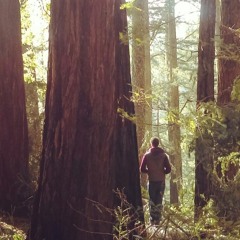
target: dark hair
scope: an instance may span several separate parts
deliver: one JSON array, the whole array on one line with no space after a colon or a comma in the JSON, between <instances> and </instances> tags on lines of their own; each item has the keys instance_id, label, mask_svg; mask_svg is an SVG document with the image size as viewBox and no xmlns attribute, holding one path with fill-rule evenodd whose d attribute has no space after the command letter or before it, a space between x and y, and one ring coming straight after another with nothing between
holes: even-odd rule
<instances>
[{"instance_id":1,"label":"dark hair","mask_svg":"<svg viewBox=\"0 0 240 240\"><path fill-rule=\"evenodd\" d=\"M151 145L154 147L158 147L159 143L159 139L157 137L153 137L151 140Z\"/></svg>"}]
</instances>

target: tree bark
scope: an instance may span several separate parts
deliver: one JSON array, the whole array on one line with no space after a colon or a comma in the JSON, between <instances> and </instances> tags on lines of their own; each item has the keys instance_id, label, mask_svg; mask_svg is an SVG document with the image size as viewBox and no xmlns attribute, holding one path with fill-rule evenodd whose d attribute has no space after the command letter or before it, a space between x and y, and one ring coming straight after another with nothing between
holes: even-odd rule
<instances>
[{"instance_id":1,"label":"tree bark","mask_svg":"<svg viewBox=\"0 0 240 240\"><path fill-rule=\"evenodd\" d=\"M240 67L239 50L240 44L239 33L240 23L239 14L240 2L236 0L231 1L221 0L221 11L220 35L221 41L218 55L219 59L218 64L219 71L218 78L218 95L217 100L218 106L224 109L230 109L235 107L234 104L238 104L238 102L231 98L231 94L235 81L239 81L240 77ZM236 203L232 210L232 202L234 202L234 192L237 192L238 185L236 183L236 178L235 178L239 171L239 164L229 160L227 169L223 169L221 163L217 161L216 168L218 176L223 183L227 185L229 189L232 189L231 194L227 197L232 200L226 201L222 196L222 190L220 185L214 186L214 192L216 196L216 205L218 208L218 216L223 217L228 220L235 220L236 216L238 218L239 207ZM224 143L224 146L229 145L229 149L222 154L226 156L232 152L239 152L239 147L235 140L231 140ZM233 117L228 115L225 120L228 130L229 122L228 120Z\"/></svg>"},{"instance_id":2,"label":"tree bark","mask_svg":"<svg viewBox=\"0 0 240 240\"><path fill-rule=\"evenodd\" d=\"M215 32L215 21L216 7L215 0L211 1L205 0L201 1L200 23L199 34L198 57L198 71L197 94L197 109L201 104L203 102L214 101L214 70L215 48L214 40ZM210 197L211 187L209 176L209 172L212 168L213 157L206 148L203 142L204 139L202 139L201 133L198 133L198 138L196 139L195 162L195 218L197 219L201 213L201 209L205 206Z\"/></svg>"},{"instance_id":3,"label":"tree bark","mask_svg":"<svg viewBox=\"0 0 240 240\"><path fill-rule=\"evenodd\" d=\"M148 2L147 0L138 0L134 2L134 6L132 10L132 74L133 90L136 97L135 102L135 109L137 132L137 136L139 160L140 161L147 149L148 145L146 146L152 136L152 106L151 99L147 97L151 95L151 75L150 52L150 46L149 25ZM141 178L141 185L147 188L147 175L142 173Z\"/></svg>"},{"instance_id":4,"label":"tree bark","mask_svg":"<svg viewBox=\"0 0 240 240\"><path fill-rule=\"evenodd\" d=\"M234 81L237 78L239 78L240 72L240 60L238 59L240 42L238 30L236 33L236 30L240 28L240 23L239 12L240 2L237 0L228 1L230 0L222 0L222 3L220 35L222 40L222 43L220 47L219 60L219 67L218 90L218 96L217 101L220 106L223 106L231 101L231 93Z\"/></svg>"},{"instance_id":5,"label":"tree bark","mask_svg":"<svg viewBox=\"0 0 240 240\"><path fill-rule=\"evenodd\" d=\"M168 16L167 35L167 64L169 71L169 76L168 74L170 89L169 87L168 100L168 104L170 115L174 115L174 121L168 121L168 135L169 139L170 151L169 150L171 162L173 166L173 170L171 174L170 185L170 203L175 204L179 204L179 191L181 190L182 180L182 167L181 148L180 143L181 145L181 135L179 123L179 89L175 72L175 70L177 67L177 45L176 34L175 11L175 0L172 0L167 3Z\"/></svg>"},{"instance_id":6,"label":"tree bark","mask_svg":"<svg viewBox=\"0 0 240 240\"><path fill-rule=\"evenodd\" d=\"M22 214L20 207L29 195L28 190L26 186L29 184L28 157L28 135L25 100L25 94L23 76L23 66L21 42L20 10L19 1L15 0L10 1L1 1L0 4L0 66L0 136L0 193L0 208L12 214Z\"/></svg>"},{"instance_id":7,"label":"tree bark","mask_svg":"<svg viewBox=\"0 0 240 240\"><path fill-rule=\"evenodd\" d=\"M38 179L39 167L40 158L41 154L42 146L42 120L39 111L39 104L38 85L36 81L36 80L30 83L25 83L26 97L26 107L28 118L28 125L29 153L29 169L31 173L31 178L34 183L36 183Z\"/></svg>"},{"instance_id":8,"label":"tree bark","mask_svg":"<svg viewBox=\"0 0 240 240\"><path fill-rule=\"evenodd\" d=\"M137 132L138 146L139 150L140 160L146 149L146 142L148 143L151 137L152 119L151 99L147 97L151 94L151 75L150 52L150 46L149 25L148 2L147 0L138 0L134 2L134 6L132 10L132 75L133 89L136 95L135 108L136 112Z\"/></svg>"},{"instance_id":9,"label":"tree bark","mask_svg":"<svg viewBox=\"0 0 240 240\"><path fill-rule=\"evenodd\" d=\"M123 44L119 39L119 33L124 31L126 27L126 11L120 11L121 0L83 1L62 1L52 0L51 7L50 40L49 66L46 105L46 114L43 139L43 152L41 161L39 186L35 200L30 233L27 239L38 240L45 238L49 240L102 239L112 239L113 224L116 220L112 210L124 199L118 199L114 191L118 189L124 192L127 200L132 207L132 211L142 207L139 178L136 131L135 126L132 122L118 114L116 110L120 108L132 115L134 111L133 104L127 100L131 97L129 52L128 45ZM131 219L130 229L132 229L136 219Z\"/></svg>"}]
</instances>

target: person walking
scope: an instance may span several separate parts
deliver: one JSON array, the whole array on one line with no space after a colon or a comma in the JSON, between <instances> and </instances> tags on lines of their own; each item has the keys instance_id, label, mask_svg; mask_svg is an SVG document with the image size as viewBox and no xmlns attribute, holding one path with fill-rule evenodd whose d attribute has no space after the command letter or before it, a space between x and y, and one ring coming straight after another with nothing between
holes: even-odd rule
<instances>
[{"instance_id":1,"label":"person walking","mask_svg":"<svg viewBox=\"0 0 240 240\"><path fill-rule=\"evenodd\" d=\"M171 167L170 162L168 156L163 149L159 147L159 139L155 137L150 140L151 147L144 155L141 162L140 171L144 173L148 174L148 185L149 201L150 221L152 225L158 225L161 219L162 215L162 207L163 197L165 189L165 175L171 172Z\"/></svg>"}]
</instances>

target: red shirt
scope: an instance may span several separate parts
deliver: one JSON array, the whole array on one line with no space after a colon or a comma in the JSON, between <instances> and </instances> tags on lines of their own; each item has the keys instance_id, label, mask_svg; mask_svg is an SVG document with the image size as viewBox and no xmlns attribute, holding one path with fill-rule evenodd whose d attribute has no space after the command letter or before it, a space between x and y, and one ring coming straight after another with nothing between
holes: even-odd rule
<instances>
[{"instance_id":1,"label":"red shirt","mask_svg":"<svg viewBox=\"0 0 240 240\"><path fill-rule=\"evenodd\" d=\"M171 172L171 167L168 156L161 147L153 147L147 152L146 152L142 159L140 170L143 173L147 173L148 175L149 181L164 181L165 179L165 174L167 174Z\"/></svg>"}]
</instances>

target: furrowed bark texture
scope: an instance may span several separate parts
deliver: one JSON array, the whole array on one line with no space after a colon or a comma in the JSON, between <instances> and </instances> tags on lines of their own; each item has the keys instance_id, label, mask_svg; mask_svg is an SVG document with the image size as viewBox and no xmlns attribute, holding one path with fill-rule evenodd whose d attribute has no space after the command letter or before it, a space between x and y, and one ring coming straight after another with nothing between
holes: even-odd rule
<instances>
[{"instance_id":1,"label":"furrowed bark texture","mask_svg":"<svg viewBox=\"0 0 240 240\"><path fill-rule=\"evenodd\" d=\"M215 20L216 6L215 0L211 1L206 0L202 0L201 3L200 26L199 33L198 58L198 72L197 95L197 107L203 102L214 101L214 68L215 48L213 39L215 35ZM209 199L210 195L211 187L209 176L209 172L212 171L213 158L203 141L201 134L202 133L198 133L199 136L196 140L195 165L195 218L197 219L201 212L202 207L204 207Z\"/></svg>"},{"instance_id":2,"label":"furrowed bark texture","mask_svg":"<svg viewBox=\"0 0 240 240\"><path fill-rule=\"evenodd\" d=\"M21 43L20 9L19 1L15 0L9 1L0 1L0 77L0 194L0 209L7 211L11 213L16 213L23 201L28 197L24 185L28 179L28 135L26 115L25 94L23 76L23 67Z\"/></svg>"},{"instance_id":3,"label":"furrowed bark texture","mask_svg":"<svg viewBox=\"0 0 240 240\"><path fill-rule=\"evenodd\" d=\"M117 112L119 107L131 114L134 114L133 104L128 101L130 97L130 75L128 46L119 41L119 33L124 31L126 26L126 12L120 10L121 1L103 0L95 1L91 0L67 1L53 0L51 12L49 69L46 104L46 115L43 140L43 153L40 170L40 180L35 202L29 239L36 240L45 238L49 240L96 239L112 239L113 217L106 209L114 209L119 200L113 191L117 189L125 191L128 201L134 207L141 206L141 201L138 165L136 131L133 123L120 117Z\"/></svg>"},{"instance_id":4,"label":"furrowed bark texture","mask_svg":"<svg viewBox=\"0 0 240 240\"><path fill-rule=\"evenodd\" d=\"M240 42L239 35L240 21L239 14L240 2L237 0L222 0L221 22L220 33L222 43L220 47L219 62L219 68L218 91L218 97L217 102L218 100L219 105L223 106L231 101L231 93L234 81L236 78L240 79L240 69L239 50Z\"/></svg>"},{"instance_id":5,"label":"furrowed bark texture","mask_svg":"<svg viewBox=\"0 0 240 240\"><path fill-rule=\"evenodd\" d=\"M240 23L239 14L240 2L237 0L230 1L228 0L222 0L221 5L221 16L220 35L221 41L219 53L219 64L218 87L218 95L217 102L220 107L224 107L232 102L231 95L235 81L240 81L240 63L239 52L240 42L239 33ZM225 181L233 180L239 170L238 164L230 163L227 169L224 174ZM223 177L220 164L217 167L218 176Z\"/></svg>"}]
</instances>

